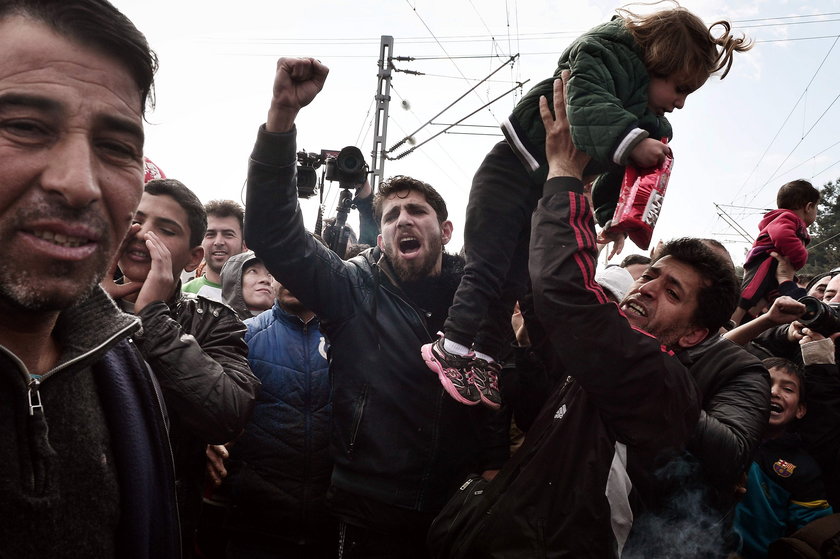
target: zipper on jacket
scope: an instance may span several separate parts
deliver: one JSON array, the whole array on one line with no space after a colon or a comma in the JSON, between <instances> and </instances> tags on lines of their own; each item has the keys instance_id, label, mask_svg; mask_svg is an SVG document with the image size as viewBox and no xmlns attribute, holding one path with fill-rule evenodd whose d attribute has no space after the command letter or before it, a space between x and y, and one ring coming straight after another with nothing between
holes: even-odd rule
<instances>
[{"instance_id":1,"label":"zipper on jacket","mask_svg":"<svg viewBox=\"0 0 840 559\"><path fill-rule=\"evenodd\" d=\"M33 377L28 384L28 393L29 413L30 417L35 415L35 410L38 408L43 416L44 411L39 391L38 391L41 381Z\"/></svg>"},{"instance_id":2,"label":"zipper on jacket","mask_svg":"<svg viewBox=\"0 0 840 559\"><path fill-rule=\"evenodd\" d=\"M429 332L427 319L431 317L431 313L417 307L403 296L404 292L400 287L398 283L388 270L379 265L378 261L374 264L379 272L386 276L394 289L385 289L392 293L395 297L413 311L418 318L421 325L427 336L429 341L433 341L437 338ZM380 259L384 259L384 254ZM374 302L377 300L374 296Z\"/></svg>"},{"instance_id":3,"label":"zipper on jacket","mask_svg":"<svg viewBox=\"0 0 840 559\"><path fill-rule=\"evenodd\" d=\"M311 434L312 430L311 406L312 394L312 373L313 367L311 361L311 354L310 350L311 344L309 338L309 323L307 322L302 324L302 337L300 345L303 349L303 357L305 362L304 373L304 378L305 388L303 397L304 401L304 430L305 434L304 441L304 459L302 467L303 471L304 501L306 504L308 497L308 489L310 477L310 464L312 460L312 438ZM304 504L303 509L306 510L306 505Z\"/></svg>"},{"instance_id":4,"label":"zipper on jacket","mask_svg":"<svg viewBox=\"0 0 840 559\"><path fill-rule=\"evenodd\" d=\"M359 431L367 396L368 386L365 385L361 394L357 400L356 408L354 414L352 426L351 436L347 453L348 457L352 456L354 449L357 436Z\"/></svg>"}]
</instances>

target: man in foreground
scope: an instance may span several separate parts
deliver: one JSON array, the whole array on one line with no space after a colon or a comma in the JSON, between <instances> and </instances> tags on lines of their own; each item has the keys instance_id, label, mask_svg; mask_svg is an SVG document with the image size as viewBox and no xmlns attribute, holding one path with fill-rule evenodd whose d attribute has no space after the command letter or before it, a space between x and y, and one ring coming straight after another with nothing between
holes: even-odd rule
<instances>
[{"instance_id":1,"label":"man in foreground","mask_svg":"<svg viewBox=\"0 0 840 559\"><path fill-rule=\"evenodd\" d=\"M4 557L47 557L178 558L178 529L173 471L160 400L143 361L126 338L139 327L139 320L120 313L98 285L129 226L143 189L143 114L157 62L144 37L127 18L104 0L0 1L0 7L0 220L0 253L5 264L0 269L0 423L0 554Z\"/></svg>"}]
</instances>

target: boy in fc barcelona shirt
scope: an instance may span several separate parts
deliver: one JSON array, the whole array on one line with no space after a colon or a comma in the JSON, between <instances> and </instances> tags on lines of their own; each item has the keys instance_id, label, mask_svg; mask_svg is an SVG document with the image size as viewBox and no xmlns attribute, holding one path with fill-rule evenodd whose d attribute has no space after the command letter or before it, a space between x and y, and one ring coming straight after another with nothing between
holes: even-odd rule
<instances>
[{"instance_id":1,"label":"boy in fc barcelona shirt","mask_svg":"<svg viewBox=\"0 0 840 559\"><path fill-rule=\"evenodd\" d=\"M742 539L741 556L746 559L766 557L769 544L777 539L788 535L814 520L832 513L821 478L821 473L816 462L804 449L800 438L791 428L795 421L805 416L806 408L802 369L787 359L772 357L763 361L771 376L771 411L764 442L760 446L748 472L745 496L735 509L734 527Z\"/></svg>"}]
</instances>

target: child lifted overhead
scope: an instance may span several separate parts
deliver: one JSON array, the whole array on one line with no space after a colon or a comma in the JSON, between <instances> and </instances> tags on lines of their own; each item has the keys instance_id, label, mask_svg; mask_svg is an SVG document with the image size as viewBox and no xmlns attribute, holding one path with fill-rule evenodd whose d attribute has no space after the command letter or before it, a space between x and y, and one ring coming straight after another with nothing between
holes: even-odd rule
<instances>
[{"instance_id":1,"label":"child lifted overhead","mask_svg":"<svg viewBox=\"0 0 840 559\"><path fill-rule=\"evenodd\" d=\"M544 95L551 107L553 82L565 70L571 71L566 93L568 117L575 146L593 157L585 172L593 180L592 195L596 219L605 230L601 236L623 243L623 237L609 233L609 221L616 206L624 169L628 165L644 168L659 166L672 151L661 139L673 136L664 114L683 107L687 96L704 84L713 73L722 70L721 80L730 71L734 53L748 50L752 45L743 38L732 37L730 23L721 20L708 27L697 16L674 3L675 7L642 16L621 8L611 22L599 25L574 41L561 56L554 75L535 86L517 105L502 127L506 139L494 146L474 175L466 212L465 241L466 268L440 338L420 349L424 359L453 399L470 406L481 402L494 409L500 406L497 357L504 343L514 304L526 291L530 217L540 197L546 176L545 133L539 111L539 98Z\"/></svg>"},{"instance_id":2,"label":"child lifted overhead","mask_svg":"<svg viewBox=\"0 0 840 559\"><path fill-rule=\"evenodd\" d=\"M800 179L787 183L780 188L777 194L777 209L766 213L759 224L759 234L746 258L740 299L738 307L733 314L732 319L737 326L741 323L749 309L763 301L769 304L778 296L776 273L778 261L770 254L774 252L788 260L795 270L801 269L807 262L808 254L806 246L811 240L807 228L815 222L821 193L808 181Z\"/></svg>"}]
</instances>

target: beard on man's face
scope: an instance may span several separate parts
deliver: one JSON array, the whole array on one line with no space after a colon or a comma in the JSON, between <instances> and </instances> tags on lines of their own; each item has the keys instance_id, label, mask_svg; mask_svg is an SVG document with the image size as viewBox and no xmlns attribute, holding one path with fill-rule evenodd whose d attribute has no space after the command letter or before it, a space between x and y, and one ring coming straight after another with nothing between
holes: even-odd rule
<instances>
[{"instance_id":1,"label":"beard on man's face","mask_svg":"<svg viewBox=\"0 0 840 559\"><path fill-rule=\"evenodd\" d=\"M5 273L0 273L0 299L10 308L39 312L60 311L77 304L88 297L103 278L107 260L100 259L92 265L85 266L81 275L78 266L66 263L57 263L51 266L46 275L36 275L27 270L15 270L13 266ZM72 286L66 286L60 279L52 282L53 278L79 278L78 282L74 281Z\"/></svg>"},{"instance_id":2,"label":"beard on man's face","mask_svg":"<svg viewBox=\"0 0 840 559\"><path fill-rule=\"evenodd\" d=\"M420 280L433 275L443 250L443 246L440 237L436 237L430 243L429 251L422 257L409 260L405 259L400 255L398 246L390 245L385 245L384 251L397 275L401 282L411 282Z\"/></svg>"}]
</instances>

